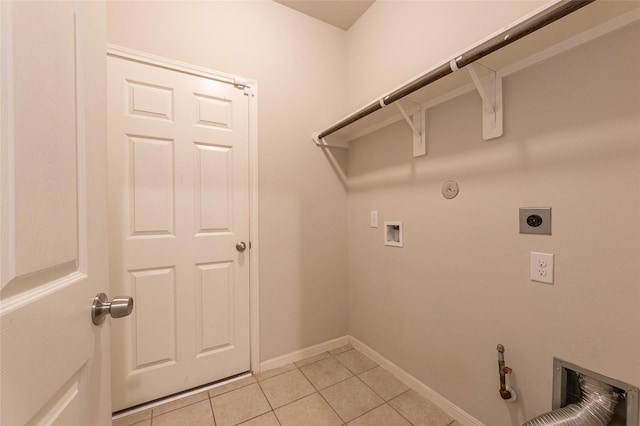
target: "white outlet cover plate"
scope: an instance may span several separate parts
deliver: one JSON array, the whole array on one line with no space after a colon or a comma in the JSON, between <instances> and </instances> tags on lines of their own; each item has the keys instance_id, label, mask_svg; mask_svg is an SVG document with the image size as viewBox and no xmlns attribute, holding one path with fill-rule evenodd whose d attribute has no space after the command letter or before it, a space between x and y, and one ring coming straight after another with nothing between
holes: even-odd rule
<instances>
[{"instance_id":1,"label":"white outlet cover plate","mask_svg":"<svg viewBox=\"0 0 640 426\"><path fill-rule=\"evenodd\" d=\"M370 210L370 227L374 228L378 228L378 211L376 211L372 210L371 212Z\"/></svg>"},{"instance_id":2,"label":"white outlet cover plate","mask_svg":"<svg viewBox=\"0 0 640 426\"><path fill-rule=\"evenodd\" d=\"M531 252L530 271L530 279L533 281L551 284L554 282L554 254Z\"/></svg>"}]
</instances>

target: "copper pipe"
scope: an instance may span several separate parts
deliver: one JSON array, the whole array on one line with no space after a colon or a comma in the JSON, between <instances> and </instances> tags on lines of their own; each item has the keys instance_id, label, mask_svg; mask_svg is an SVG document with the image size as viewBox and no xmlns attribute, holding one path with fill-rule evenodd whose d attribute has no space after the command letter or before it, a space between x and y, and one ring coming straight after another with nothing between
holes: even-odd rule
<instances>
[{"instance_id":1,"label":"copper pipe","mask_svg":"<svg viewBox=\"0 0 640 426\"><path fill-rule=\"evenodd\" d=\"M509 367L505 367L504 354L504 347L501 343L497 345L498 357L498 361L500 381L500 388L499 393L503 400L508 400L512 397L511 392L507 390L506 381L506 374L510 371Z\"/></svg>"}]
</instances>

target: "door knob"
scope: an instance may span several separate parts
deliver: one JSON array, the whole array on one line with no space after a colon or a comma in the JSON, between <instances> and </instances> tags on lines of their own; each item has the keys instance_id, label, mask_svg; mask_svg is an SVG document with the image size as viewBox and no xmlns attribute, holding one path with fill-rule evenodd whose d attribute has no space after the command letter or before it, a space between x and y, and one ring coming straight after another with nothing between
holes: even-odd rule
<instances>
[{"instance_id":1,"label":"door knob","mask_svg":"<svg viewBox=\"0 0 640 426\"><path fill-rule=\"evenodd\" d=\"M91 314L92 320L95 325L99 325L103 323L106 315L110 314L114 318L118 318L130 315L133 310L133 298L125 296L117 296L109 303L106 293L99 293L94 299L91 310Z\"/></svg>"},{"instance_id":2,"label":"door knob","mask_svg":"<svg viewBox=\"0 0 640 426\"><path fill-rule=\"evenodd\" d=\"M242 241L238 243L237 242L236 247L237 251L242 252L244 252L246 250L247 246L245 242Z\"/></svg>"}]
</instances>

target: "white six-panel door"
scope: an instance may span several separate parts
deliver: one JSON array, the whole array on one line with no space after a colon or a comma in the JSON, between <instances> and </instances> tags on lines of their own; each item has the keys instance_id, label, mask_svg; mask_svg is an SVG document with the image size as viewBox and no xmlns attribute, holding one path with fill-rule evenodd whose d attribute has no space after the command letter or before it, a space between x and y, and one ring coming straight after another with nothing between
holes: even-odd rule
<instances>
[{"instance_id":1,"label":"white six-panel door","mask_svg":"<svg viewBox=\"0 0 640 426\"><path fill-rule=\"evenodd\" d=\"M106 203L107 188L106 161L105 37L106 33L105 4L98 2L4 2L0 3L2 56L0 72L2 91L1 103L0 196L1 213L0 264L0 425L111 425L111 410L109 392L109 319L102 326L93 326L90 315L92 300L98 292L108 293Z\"/></svg>"},{"instance_id":2,"label":"white six-panel door","mask_svg":"<svg viewBox=\"0 0 640 426\"><path fill-rule=\"evenodd\" d=\"M112 394L114 411L247 371L250 367L249 325L249 206L248 163L249 99L243 90L229 83L111 56L108 60L108 105L110 268L113 292L134 296L136 307L133 315L112 325ZM235 245L242 242L248 247L243 253Z\"/></svg>"}]
</instances>

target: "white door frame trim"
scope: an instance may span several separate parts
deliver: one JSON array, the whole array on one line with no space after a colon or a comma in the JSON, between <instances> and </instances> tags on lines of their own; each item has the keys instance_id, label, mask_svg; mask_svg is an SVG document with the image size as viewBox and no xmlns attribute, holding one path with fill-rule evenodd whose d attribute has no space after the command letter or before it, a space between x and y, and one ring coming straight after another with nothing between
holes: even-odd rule
<instances>
[{"instance_id":1,"label":"white door frame trim","mask_svg":"<svg viewBox=\"0 0 640 426\"><path fill-rule=\"evenodd\" d=\"M250 222L249 226L250 240L250 294L249 298L250 310L250 369L255 374L260 372L259 343L259 279L258 208L258 111L257 105L258 97L258 86L257 81L166 58L143 52L107 43L107 56L112 56L160 67L167 69L211 79L235 85L239 82L248 89L249 106L249 188Z\"/></svg>"}]
</instances>

